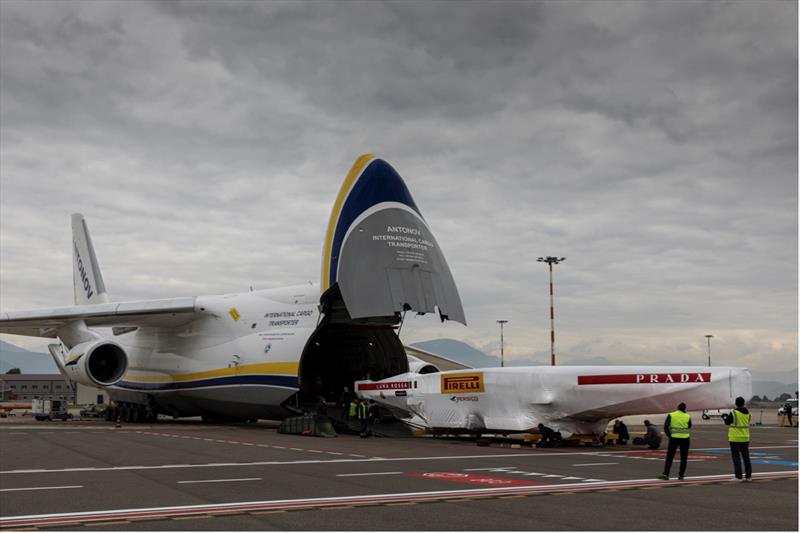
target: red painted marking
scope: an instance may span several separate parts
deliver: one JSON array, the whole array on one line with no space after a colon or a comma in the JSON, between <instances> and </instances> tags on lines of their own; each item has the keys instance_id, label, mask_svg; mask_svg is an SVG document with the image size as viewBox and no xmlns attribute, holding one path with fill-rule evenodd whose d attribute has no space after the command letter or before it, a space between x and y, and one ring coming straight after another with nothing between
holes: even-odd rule
<instances>
[{"instance_id":1,"label":"red painted marking","mask_svg":"<svg viewBox=\"0 0 800 533\"><path fill-rule=\"evenodd\" d=\"M584 385L609 384L656 384L693 383L709 383L711 380L711 373L685 372L683 373L654 373L599 375L592 375L578 376L578 385Z\"/></svg>"},{"instance_id":2,"label":"red painted marking","mask_svg":"<svg viewBox=\"0 0 800 533\"><path fill-rule=\"evenodd\" d=\"M372 383L361 384L357 384L357 391L378 390L395 390L399 389L404 390L411 388L411 382L405 381L400 382Z\"/></svg>"},{"instance_id":3,"label":"red painted marking","mask_svg":"<svg viewBox=\"0 0 800 533\"><path fill-rule=\"evenodd\" d=\"M509 487L542 485L544 482L538 482L516 479L473 474L450 472L430 472L426 473L409 473L408 476L449 481L487 487Z\"/></svg>"}]
</instances>

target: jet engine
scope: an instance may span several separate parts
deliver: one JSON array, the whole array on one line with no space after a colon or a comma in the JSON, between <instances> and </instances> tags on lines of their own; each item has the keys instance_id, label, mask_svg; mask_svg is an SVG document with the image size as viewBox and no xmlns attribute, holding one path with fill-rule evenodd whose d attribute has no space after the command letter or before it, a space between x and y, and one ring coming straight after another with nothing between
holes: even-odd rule
<instances>
[{"instance_id":1,"label":"jet engine","mask_svg":"<svg viewBox=\"0 0 800 533\"><path fill-rule=\"evenodd\" d=\"M82 384L95 387L107 387L115 384L121 380L127 369L128 359L126 352L119 344L109 340L98 339L76 345L70 350L64 360L64 371L70 379Z\"/></svg>"},{"instance_id":2,"label":"jet engine","mask_svg":"<svg viewBox=\"0 0 800 533\"><path fill-rule=\"evenodd\" d=\"M434 365L412 355L407 354L409 369L409 371L414 373L421 374L426 374L440 372L440 369Z\"/></svg>"}]
</instances>

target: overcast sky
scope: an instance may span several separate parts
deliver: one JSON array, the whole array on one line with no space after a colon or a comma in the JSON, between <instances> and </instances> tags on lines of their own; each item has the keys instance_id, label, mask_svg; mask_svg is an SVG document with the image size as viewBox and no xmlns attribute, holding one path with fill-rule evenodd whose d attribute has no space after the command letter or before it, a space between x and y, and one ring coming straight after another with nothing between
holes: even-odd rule
<instances>
[{"instance_id":1,"label":"overcast sky","mask_svg":"<svg viewBox=\"0 0 800 533\"><path fill-rule=\"evenodd\" d=\"M548 274L538 255L567 256L556 268L556 350L565 359L604 357L616 363L706 360L705 334L713 334L713 363L771 370L797 367L798 152L797 2L792 1L714 2L394 2L2 2L0 7L0 307L3 311L72 304L70 212L85 213L112 301L223 293L317 281L326 220L345 173L358 155L370 151L388 160L405 179L446 255L464 303L469 327L425 317L409 318L401 336L406 343L446 336L468 342L488 353L499 354L498 319L506 319L506 358L546 363L550 358ZM44 343L6 335L5 341L41 349Z\"/></svg>"}]
</instances>

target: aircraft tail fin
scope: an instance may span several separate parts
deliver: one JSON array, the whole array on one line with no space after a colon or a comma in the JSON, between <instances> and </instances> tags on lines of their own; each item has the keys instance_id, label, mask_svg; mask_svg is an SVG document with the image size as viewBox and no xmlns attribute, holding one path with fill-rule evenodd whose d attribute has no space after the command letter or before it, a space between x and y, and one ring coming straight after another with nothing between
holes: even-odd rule
<instances>
[{"instance_id":1,"label":"aircraft tail fin","mask_svg":"<svg viewBox=\"0 0 800 533\"><path fill-rule=\"evenodd\" d=\"M82 305L108 303L108 298L87 225L82 214L76 213L71 216L73 240L73 268L74 300L76 305Z\"/></svg>"}]
</instances>

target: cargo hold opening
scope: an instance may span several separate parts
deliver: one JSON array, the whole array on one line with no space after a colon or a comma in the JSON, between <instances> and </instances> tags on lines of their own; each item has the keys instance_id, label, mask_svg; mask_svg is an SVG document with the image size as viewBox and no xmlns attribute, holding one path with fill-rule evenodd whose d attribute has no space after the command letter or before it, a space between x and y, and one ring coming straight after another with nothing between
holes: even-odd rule
<instances>
[{"instance_id":1,"label":"cargo hold opening","mask_svg":"<svg viewBox=\"0 0 800 533\"><path fill-rule=\"evenodd\" d=\"M345 386L352 390L355 381L365 379L379 380L409 371L408 360L403 346L394 329L399 317L379 317L355 320L351 319L342 301L338 286L334 286L321 298L323 317L321 322L306 344L301 358L299 372L299 402L305 404L316 402L320 396L331 402L337 401Z\"/></svg>"}]
</instances>

